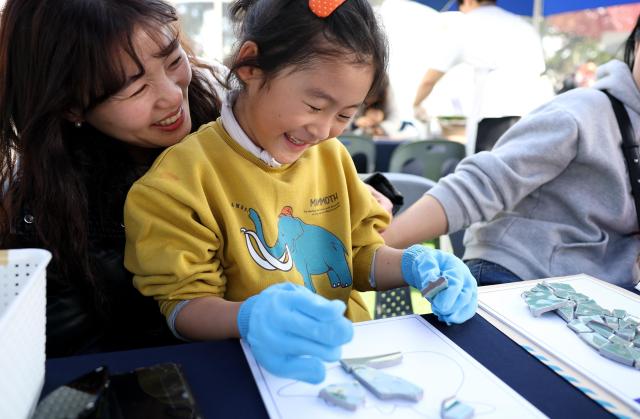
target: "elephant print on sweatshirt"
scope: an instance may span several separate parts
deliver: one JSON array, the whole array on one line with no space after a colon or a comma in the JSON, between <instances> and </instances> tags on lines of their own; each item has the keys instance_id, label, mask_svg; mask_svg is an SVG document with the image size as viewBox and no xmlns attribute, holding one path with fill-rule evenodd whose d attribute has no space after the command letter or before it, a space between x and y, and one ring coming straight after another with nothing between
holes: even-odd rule
<instances>
[{"instance_id":1,"label":"elephant print on sweatshirt","mask_svg":"<svg viewBox=\"0 0 640 419\"><path fill-rule=\"evenodd\" d=\"M278 236L274 246L269 246L265 238L260 216L252 207L249 211L249 216L255 227L255 232L246 228L240 229L245 236L246 244L251 257L258 265L267 270L273 270L290 271L293 265L302 276L306 287L312 291L316 292L311 275L319 275L326 274L333 288L351 286L352 278L347 259L347 251L342 242L331 232L319 226L305 223L299 218L294 216L291 207L285 205L278 217Z\"/></svg>"}]
</instances>

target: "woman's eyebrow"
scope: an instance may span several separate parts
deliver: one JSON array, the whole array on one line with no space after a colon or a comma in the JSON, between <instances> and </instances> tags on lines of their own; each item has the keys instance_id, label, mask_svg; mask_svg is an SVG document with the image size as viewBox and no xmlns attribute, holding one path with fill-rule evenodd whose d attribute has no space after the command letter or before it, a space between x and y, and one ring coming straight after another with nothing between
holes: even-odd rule
<instances>
[{"instance_id":1,"label":"woman's eyebrow","mask_svg":"<svg viewBox=\"0 0 640 419\"><path fill-rule=\"evenodd\" d=\"M161 50L154 54L153 55L154 58L163 58L168 56L169 55L179 47L179 40L177 36L176 36L165 46L160 49Z\"/></svg>"}]
</instances>

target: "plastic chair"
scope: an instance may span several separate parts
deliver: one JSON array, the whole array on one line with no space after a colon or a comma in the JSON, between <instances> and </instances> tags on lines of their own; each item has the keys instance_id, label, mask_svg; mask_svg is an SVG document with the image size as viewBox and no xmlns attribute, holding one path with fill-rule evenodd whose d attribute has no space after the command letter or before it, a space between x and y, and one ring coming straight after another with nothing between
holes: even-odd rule
<instances>
[{"instance_id":1,"label":"plastic chair","mask_svg":"<svg viewBox=\"0 0 640 419\"><path fill-rule=\"evenodd\" d=\"M345 146L349 152L359 173L370 173L374 171L376 158L376 147L374 141L369 137L353 135L345 135L337 137Z\"/></svg>"},{"instance_id":2,"label":"plastic chair","mask_svg":"<svg viewBox=\"0 0 640 419\"><path fill-rule=\"evenodd\" d=\"M424 177L412 174L393 172L385 172L384 175L404 197L404 204L398 211L397 215L417 201L426 192L435 185L435 182Z\"/></svg>"},{"instance_id":3,"label":"plastic chair","mask_svg":"<svg viewBox=\"0 0 640 419\"><path fill-rule=\"evenodd\" d=\"M450 140L440 139L431 139L418 141L402 144L395 149L391 157L389 168L389 172L395 172L408 173L421 176L436 181L440 178L454 171L455 167L466 155L465 145Z\"/></svg>"}]
</instances>

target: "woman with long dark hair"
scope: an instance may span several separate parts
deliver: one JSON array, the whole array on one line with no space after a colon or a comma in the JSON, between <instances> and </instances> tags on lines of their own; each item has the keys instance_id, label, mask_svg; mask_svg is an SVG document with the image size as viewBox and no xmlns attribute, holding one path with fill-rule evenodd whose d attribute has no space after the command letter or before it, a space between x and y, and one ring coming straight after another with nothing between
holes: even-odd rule
<instances>
[{"instance_id":1,"label":"woman with long dark hair","mask_svg":"<svg viewBox=\"0 0 640 419\"><path fill-rule=\"evenodd\" d=\"M110 350L165 343L172 339L155 304L132 288L131 277L122 264L124 246L123 207L128 188L149 166L162 150L218 116L219 102L216 92L216 73L214 69L198 61L181 41L175 8L160 0L7 0L0 24L0 211L0 245L4 248L40 247L52 251L53 259L47 271L47 355L57 356L90 351Z\"/></svg>"}]
</instances>

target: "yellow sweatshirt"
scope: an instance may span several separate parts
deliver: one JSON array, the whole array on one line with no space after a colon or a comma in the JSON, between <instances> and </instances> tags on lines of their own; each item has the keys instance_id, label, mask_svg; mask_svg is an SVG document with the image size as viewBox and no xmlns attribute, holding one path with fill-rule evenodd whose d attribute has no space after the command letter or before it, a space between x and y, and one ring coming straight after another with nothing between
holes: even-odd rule
<instances>
[{"instance_id":1,"label":"yellow sweatshirt","mask_svg":"<svg viewBox=\"0 0 640 419\"><path fill-rule=\"evenodd\" d=\"M200 130L163 152L148 172L134 184L128 195L125 207L126 242L125 265L134 275L134 284L140 292L159 301L162 312L168 317L179 301L208 296L219 296L231 301L242 301L273 284L287 281L303 285L328 299L340 299L347 304L347 317L354 321L369 319L369 315L360 297L354 290L370 290L369 278L373 255L384 242L377 231L389 224L389 216L378 204L358 177L349 154L338 140L330 139L307 150L296 162L276 168L270 167L236 143L225 131L219 120L203 126Z\"/></svg>"}]
</instances>

